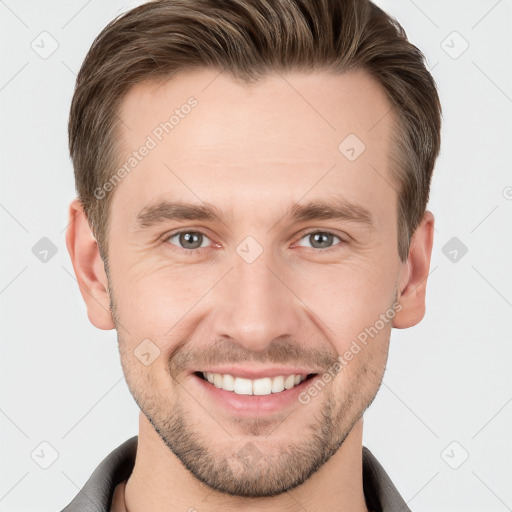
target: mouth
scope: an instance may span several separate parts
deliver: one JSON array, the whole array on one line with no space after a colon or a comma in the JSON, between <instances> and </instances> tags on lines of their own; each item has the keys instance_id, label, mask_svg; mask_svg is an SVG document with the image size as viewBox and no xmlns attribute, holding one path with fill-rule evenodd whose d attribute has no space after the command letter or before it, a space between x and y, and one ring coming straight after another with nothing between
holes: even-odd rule
<instances>
[{"instance_id":1,"label":"mouth","mask_svg":"<svg viewBox=\"0 0 512 512\"><path fill-rule=\"evenodd\" d=\"M255 380L236 377L229 374L214 374L212 383L212 375L207 372L198 371L190 374L190 381L191 389L196 389L200 402L214 409L210 414L219 412L230 418L236 417L241 418L267 417L275 415L277 422L285 413L287 417L292 414L291 408L312 407L301 400L302 394L307 392L310 387L317 387L317 391L322 389L324 383L320 382L318 388L315 384L322 379L319 373L293 375L293 386L291 375L284 376L264 377ZM287 389L284 385L285 376L288 380ZM294 384L296 378L299 384ZM224 377L230 375L232 380L228 377Z\"/></svg>"},{"instance_id":2,"label":"mouth","mask_svg":"<svg viewBox=\"0 0 512 512\"><path fill-rule=\"evenodd\" d=\"M199 378L210 386L226 392L239 395L260 396L265 396L285 393L302 385L303 383L312 379L318 375L317 373L302 374L282 375L252 379L240 377L230 374L224 374L209 372L197 371L193 374Z\"/></svg>"}]
</instances>

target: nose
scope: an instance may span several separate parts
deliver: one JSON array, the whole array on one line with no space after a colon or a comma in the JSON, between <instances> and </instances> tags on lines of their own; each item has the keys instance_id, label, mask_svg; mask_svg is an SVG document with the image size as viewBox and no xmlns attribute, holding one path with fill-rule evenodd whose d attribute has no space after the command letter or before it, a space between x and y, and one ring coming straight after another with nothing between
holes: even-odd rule
<instances>
[{"instance_id":1,"label":"nose","mask_svg":"<svg viewBox=\"0 0 512 512\"><path fill-rule=\"evenodd\" d=\"M217 291L215 310L215 335L222 337L228 337L252 351L264 351L274 339L285 336L295 340L301 327L300 301L291 288L290 269L278 265L269 252L264 252L255 261L249 263L235 255L233 268L223 281Z\"/></svg>"}]
</instances>

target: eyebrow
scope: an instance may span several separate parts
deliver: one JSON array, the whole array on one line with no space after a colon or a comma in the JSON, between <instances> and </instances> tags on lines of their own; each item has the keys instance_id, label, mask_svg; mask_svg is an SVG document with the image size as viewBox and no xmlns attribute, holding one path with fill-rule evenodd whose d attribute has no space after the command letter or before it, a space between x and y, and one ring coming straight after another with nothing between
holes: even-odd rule
<instances>
[{"instance_id":1,"label":"eyebrow","mask_svg":"<svg viewBox=\"0 0 512 512\"><path fill-rule=\"evenodd\" d=\"M137 229L143 229L158 224L166 220L205 220L215 222L223 221L223 214L215 207L206 203L198 205L176 201L162 201L156 204L148 206L139 212L136 219Z\"/></svg>"},{"instance_id":2,"label":"eyebrow","mask_svg":"<svg viewBox=\"0 0 512 512\"><path fill-rule=\"evenodd\" d=\"M303 204L295 204L290 208L285 216L298 221L321 220L343 220L363 224L370 228L374 228L373 218L371 212L363 206L344 200L337 200L335 203L323 202L322 201Z\"/></svg>"},{"instance_id":3,"label":"eyebrow","mask_svg":"<svg viewBox=\"0 0 512 512\"><path fill-rule=\"evenodd\" d=\"M301 204L297 203L291 206L281 218L299 222L315 220L342 220L361 224L374 230L373 218L369 210L362 206L343 199L339 199L334 202L318 201ZM141 230L161 223L168 220L196 220L227 223L228 219L213 205L206 203L199 205L177 201L162 201L152 205L148 205L139 212L136 218L136 229Z\"/></svg>"}]
</instances>

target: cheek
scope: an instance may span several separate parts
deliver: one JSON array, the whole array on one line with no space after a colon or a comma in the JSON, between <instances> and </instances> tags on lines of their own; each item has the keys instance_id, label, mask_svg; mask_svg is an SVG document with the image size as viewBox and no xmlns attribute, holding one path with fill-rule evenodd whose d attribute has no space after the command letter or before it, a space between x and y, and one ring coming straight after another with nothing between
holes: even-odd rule
<instances>
[{"instance_id":1,"label":"cheek","mask_svg":"<svg viewBox=\"0 0 512 512\"><path fill-rule=\"evenodd\" d=\"M124 268L119 267L117 271L117 279L112 278L115 291L116 304L120 312L125 318L125 322L130 323L135 329L142 328L149 328L169 329L214 283L211 273L203 272L198 272L197 268L171 266L161 261L145 261L144 268L140 265L134 265Z\"/></svg>"},{"instance_id":2,"label":"cheek","mask_svg":"<svg viewBox=\"0 0 512 512\"><path fill-rule=\"evenodd\" d=\"M352 342L358 338L362 339L366 329L371 329L373 334L375 327L379 332L378 337L389 336L391 324L389 319L382 321L382 315L387 318L394 313L392 308L394 296L396 277L395 273L378 266L358 262L337 267L339 268L317 266L314 272L304 273L301 277L301 286L297 293L319 321L320 326L340 354L347 350Z\"/></svg>"},{"instance_id":3,"label":"cheek","mask_svg":"<svg viewBox=\"0 0 512 512\"><path fill-rule=\"evenodd\" d=\"M139 338L130 335L119 339L120 358L124 376L130 391L138 404L150 407L154 403L161 403L161 396L173 396L172 380L169 374L168 364L169 358L168 352L172 351L174 347L165 347L159 340L154 346L148 337L141 342Z\"/></svg>"},{"instance_id":4,"label":"cheek","mask_svg":"<svg viewBox=\"0 0 512 512\"><path fill-rule=\"evenodd\" d=\"M197 319L196 315L209 291L214 287L219 278L212 270L184 267L171 269L168 265L157 264L150 270L143 270L135 266L122 272L118 268L117 281L112 281L118 319L123 328L122 346L127 363L134 379L138 379L144 374L151 374L155 380L163 375L167 380L169 372L167 365L175 350L187 339L194 330ZM155 360L150 365L143 367L137 356L142 359L148 353L145 359Z\"/></svg>"}]
</instances>

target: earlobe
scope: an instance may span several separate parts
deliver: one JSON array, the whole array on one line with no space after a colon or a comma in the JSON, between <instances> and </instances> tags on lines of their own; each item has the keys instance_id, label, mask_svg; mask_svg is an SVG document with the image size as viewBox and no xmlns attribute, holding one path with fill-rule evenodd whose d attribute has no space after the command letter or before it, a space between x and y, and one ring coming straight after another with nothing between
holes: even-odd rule
<instances>
[{"instance_id":1,"label":"earlobe","mask_svg":"<svg viewBox=\"0 0 512 512\"><path fill-rule=\"evenodd\" d=\"M107 330L115 328L110 309L110 295L108 289L108 282L103 262L100 256L98 246L85 215L82 204L79 200L75 198L69 206L69 222L66 233L66 244L70 256L81 294L86 304L89 321L98 328Z\"/></svg>"},{"instance_id":2,"label":"earlobe","mask_svg":"<svg viewBox=\"0 0 512 512\"><path fill-rule=\"evenodd\" d=\"M403 263L400 279L399 295L397 300L401 307L400 311L397 313L393 321L393 327L398 328L406 328L411 327L417 324L423 319L425 312L425 302L426 288L429 272L432 248L433 244L434 222L434 217L431 212L426 211L418 227L412 237L407 261Z\"/></svg>"}]
</instances>

